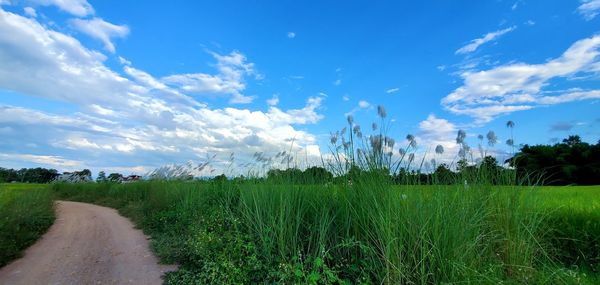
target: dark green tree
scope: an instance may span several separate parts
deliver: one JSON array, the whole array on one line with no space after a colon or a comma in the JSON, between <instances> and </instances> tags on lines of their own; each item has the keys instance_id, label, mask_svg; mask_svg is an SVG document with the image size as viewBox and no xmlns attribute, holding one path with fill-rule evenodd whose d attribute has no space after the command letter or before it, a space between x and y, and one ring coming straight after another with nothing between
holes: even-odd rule
<instances>
[{"instance_id":1,"label":"dark green tree","mask_svg":"<svg viewBox=\"0 0 600 285\"><path fill-rule=\"evenodd\" d=\"M516 155L507 161L511 166L516 168L518 178L522 179L526 179L534 183L542 183L548 185L566 185L570 184L585 185L595 185L600 184L600 142L594 145L582 141L580 137L576 136L570 136L561 142L554 145L524 145Z\"/></svg>"},{"instance_id":2,"label":"dark green tree","mask_svg":"<svg viewBox=\"0 0 600 285\"><path fill-rule=\"evenodd\" d=\"M108 181L113 182L119 182L123 179L123 175L119 173L112 173L107 177Z\"/></svg>"},{"instance_id":3,"label":"dark green tree","mask_svg":"<svg viewBox=\"0 0 600 285\"><path fill-rule=\"evenodd\" d=\"M96 182L100 183L104 183L107 182L107 178L105 173L104 171L100 171L98 174L98 176L96 180Z\"/></svg>"}]
</instances>

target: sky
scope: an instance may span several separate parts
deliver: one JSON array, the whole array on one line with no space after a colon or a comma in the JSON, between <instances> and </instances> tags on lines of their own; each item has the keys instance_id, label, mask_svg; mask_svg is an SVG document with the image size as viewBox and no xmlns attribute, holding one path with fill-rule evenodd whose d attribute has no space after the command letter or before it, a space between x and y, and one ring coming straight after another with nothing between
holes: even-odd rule
<instances>
[{"instance_id":1,"label":"sky","mask_svg":"<svg viewBox=\"0 0 600 285\"><path fill-rule=\"evenodd\" d=\"M257 157L276 157L282 150L292 154L299 167L319 163L330 154L330 135L348 126L347 118L350 114L368 138L372 121L382 125L377 106L383 106L387 114L385 121L387 135L396 139L395 153L407 145L406 134L413 134L418 144L417 155L452 163L460 148L456 142L457 130L464 130L472 149L482 148L504 160L513 150L503 142L512 137L516 144L553 144L574 133L594 144L600 139L600 0L566 1L202 1L168 1L0 0L0 167L16 168L41 166L66 171L82 169L140 175L164 165L211 162L206 174L243 173ZM499 140L493 147L477 139L492 130ZM437 145L444 146L444 154L433 154ZM505 126L509 120L516 124L511 130ZM271 160L275 168L283 163Z\"/></svg>"}]
</instances>

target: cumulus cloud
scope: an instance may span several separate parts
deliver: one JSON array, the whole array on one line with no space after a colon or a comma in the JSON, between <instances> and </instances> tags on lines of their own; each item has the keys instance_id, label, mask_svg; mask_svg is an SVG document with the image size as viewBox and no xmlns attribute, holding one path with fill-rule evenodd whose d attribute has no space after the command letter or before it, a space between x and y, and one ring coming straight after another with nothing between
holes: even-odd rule
<instances>
[{"instance_id":1,"label":"cumulus cloud","mask_svg":"<svg viewBox=\"0 0 600 285\"><path fill-rule=\"evenodd\" d=\"M369 107L370 105L370 103L364 100L360 100L358 103L358 107L364 109Z\"/></svg>"},{"instance_id":2,"label":"cumulus cloud","mask_svg":"<svg viewBox=\"0 0 600 285\"><path fill-rule=\"evenodd\" d=\"M516 29L516 25L508 28L488 33L482 37L470 41L470 43L456 50L455 54L467 54L475 51L482 45L488 42L496 40L499 37Z\"/></svg>"},{"instance_id":3,"label":"cumulus cloud","mask_svg":"<svg viewBox=\"0 0 600 285\"><path fill-rule=\"evenodd\" d=\"M255 97L242 95L242 91L246 89L245 77L251 75L259 75L254 69L254 64L247 61L246 57L239 52L234 51L227 55L222 55L212 52L210 52L217 61L216 67L219 73L214 75L203 73L199 73L177 74L163 77L161 81L184 92L192 94L226 94L231 95L230 102L235 103L243 104L252 102Z\"/></svg>"},{"instance_id":4,"label":"cumulus cloud","mask_svg":"<svg viewBox=\"0 0 600 285\"><path fill-rule=\"evenodd\" d=\"M287 35L288 38L292 39L296 37L296 34L293 32L288 32Z\"/></svg>"},{"instance_id":5,"label":"cumulus cloud","mask_svg":"<svg viewBox=\"0 0 600 285\"><path fill-rule=\"evenodd\" d=\"M585 20L589 21L596 17L598 14L600 10L600 0L582 0L581 3L582 3L577 9L578 12L583 16Z\"/></svg>"},{"instance_id":6,"label":"cumulus cloud","mask_svg":"<svg viewBox=\"0 0 600 285\"><path fill-rule=\"evenodd\" d=\"M303 107L286 110L271 106L267 112L236 108L210 108L187 94L198 90L243 96L245 76L256 75L253 65L239 51L224 55L212 53L216 61L217 75L204 74L221 81L210 89L193 80L187 84L180 84L176 77L157 78L122 58L123 74L106 67L104 56L85 47L75 38L43 26L33 18L27 18L0 9L0 89L13 91L21 96L36 96L50 101L66 103L67 108L59 113L46 112L18 106L0 105L0 122L3 138L0 142L0 149L24 162L36 163L45 159L49 163L63 163L59 168L64 171L65 165L82 166L69 161L85 161L85 165L94 168L113 166L123 169L150 169L165 164L205 159L208 154L227 156L234 151L241 162L251 160L254 152L266 153L287 150L315 153L316 138L313 134L297 129L296 125L315 123L323 118L319 111L324 97L309 97ZM39 158L24 156L23 147L25 143L37 146ZM223 169L223 160L215 159L215 168Z\"/></svg>"},{"instance_id":7,"label":"cumulus cloud","mask_svg":"<svg viewBox=\"0 0 600 285\"><path fill-rule=\"evenodd\" d=\"M435 155L439 163L443 162L448 163L455 158L459 148L455 140L458 129L455 124L448 121L448 120L436 117L434 114L430 114L427 118L419 123L419 132L417 138L426 148L434 150L439 144L443 147L444 151L443 155Z\"/></svg>"},{"instance_id":8,"label":"cumulus cloud","mask_svg":"<svg viewBox=\"0 0 600 285\"><path fill-rule=\"evenodd\" d=\"M72 26L76 29L86 34L91 37L101 41L104 45L106 50L110 51L111 53L115 53L115 47L111 39L116 37L120 38L124 38L129 34L129 30L128 26L124 25L117 25L107 22L100 18L93 18L91 19L74 19L70 21Z\"/></svg>"},{"instance_id":9,"label":"cumulus cloud","mask_svg":"<svg viewBox=\"0 0 600 285\"><path fill-rule=\"evenodd\" d=\"M92 6L85 0L31 0L34 2L41 5L48 6L56 6L61 10L71 14L79 17L83 17L94 14L94 10Z\"/></svg>"},{"instance_id":10,"label":"cumulus cloud","mask_svg":"<svg viewBox=\"0 0 600 285\"><path fill-rule=\"evenodd\" d=\"M37 14L35 9L31 7L25 7L24 10L25 15L32 17L37 17Z\"/></svg>"},{"instance_id":11,"label":"cumulus cloud","mask_svg":"<svg viewBox=\"0 0 600 285\"><path fill-rule=\"evenodd\" d=\"M598 63L598 55L600 55L600 34L578 41L573 44L559 57L540 64L512 63L496 67L489 70L475 71L466 71L460 75L464 81L463 85L457 88L450 94L443 98L441 102L444 107L454 113L468 115L474 117L478 122L483 123L490 121L500 115L522 110L527 110L542 105L549 105L588 99L600 98L600 90L590 90L574 89L563 91L544 90L550 80L557 78L564 78L568 79L576 74L595 72L594 68Z\"/></svg>"}]
</instances>

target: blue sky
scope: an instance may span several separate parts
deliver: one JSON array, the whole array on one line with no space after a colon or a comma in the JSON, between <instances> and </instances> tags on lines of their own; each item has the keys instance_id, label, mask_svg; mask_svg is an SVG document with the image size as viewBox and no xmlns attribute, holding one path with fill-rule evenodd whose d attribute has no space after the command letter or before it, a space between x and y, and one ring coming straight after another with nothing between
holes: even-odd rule
<instances>
[{"instance_id":1,"label":"blue sky","mask_svg":"<svg viewBox=\"0 0 600 285\"><path fill-rule=\"evenodd\" d=\"M413 1L248 1L146 1L143 5L136 1L36 0L0 0L0 167L44 166L65 170L86 168L140 174L169 163L201 162L212 156L212 174L227 170L231 153L235 153L237 170L259 151L270 157L283 150L291 150L300 164L312 163L328 153L329 135L345 126L350 113L367 134L372 121L378 121L377 105L386 106L390 135L403 145L406 134L414 134L419 142L418 155L425 155L439 144L447 150L438 159L451 162L457 155L456 131L467 130L469 144L476 150L479 135L494 129L501 142L487 150L504 159L510 149L503 143L511 134L504 124L509 120L515 121L514 136L517 144L551 143L570 134L580 134L585 141L596 142L600 137L600 14L600 1Z\"/></svg>"}]
</instances>

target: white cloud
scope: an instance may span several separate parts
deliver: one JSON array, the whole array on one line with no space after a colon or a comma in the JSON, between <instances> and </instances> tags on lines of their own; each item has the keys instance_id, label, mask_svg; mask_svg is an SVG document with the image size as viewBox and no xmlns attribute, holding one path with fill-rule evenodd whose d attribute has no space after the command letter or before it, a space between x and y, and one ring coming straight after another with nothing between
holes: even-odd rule
<instances>
[{"instance_id":1,"label":"white cloud","mask_svg":"<svg viewBox=\"0 0 600 285\"><path fill-rule=\"evenodd\" d=\"M71 14L79 17L83 17L94 14L94 10L92 6L85 0L31 0L34 2L41 5L48 6L52 5L56 6L61 10Z\"/></svg>"},{"instance_id":2,"label":"white cloud","mask_svg":"<svg viewBox=\"0 0 600 285\"><path fill-rule=\"evenodd\" d=\"M0 106L0 123L3 135L0 148L18 159L15 163L25 167L43 161L56 164L63 171L65 166L84 167L71 161L85 161L85 166L96 167L117 166L127 168L143 165L147 169L170 163L179 163L190 160L203 160L208 153L223 157L235 152L240 162L251 161L253 152L273 153L293 147L293 151L315 153L316 136L306 131L297 129L295 125L314 124L324 117L318 113L324 97L312 97L307 99L305 106L295 109L283 110L273 106L266 112L235 108L210 108L187 95L183 86L165 82L123 60L123 76L104 65L105 56L84 47L77 39L45 27L34 19L20 16L0 9L0 89L13 91L21 96L35 96L56 102L66 102L69 110L56 114L16 106ZM220 79L220 85L211 91L243 96L245 76L256 73L251 63L238 51L227 55L214 54L218 73L206 77ZM36 144L39 158L24 156L28 153L20 153L24 144ZM216 162L215 168L224 169L225 162ZM200 88L197 81L193 87Z\"/></svg>"},{"instance_id":3,"label":"white cloud","mask_svg":"<svg viewBox=\"0 0 600 285\"><path fill-rule=\"evenodd\" d=\"M128 80L106 67L103 63L105 56L97 52L85 48L74 38L52 30L47 29L33 18L26 18L0 9L0 63L0 84L2 88L25 94L49 98L75 104L97 104L105 106L121 106L126 110L129 101L134 99L130 94L134 87Z\"/></svg>"},{"instance_id":4,"label":"white cloud","mask_svg":"<svg viewBox=\"0 0 600 285\"><path fill-rule=\"evenodd\" d=\"M431 150L428 154L431 158L435 157L438 162L438 164L443 162L448 163L453 160L456 156L459 148L455 140L458 129L455 124L452 123L445 119L437 118L434 114L430 114L427 119L419 123L419 132L417 135L417 141L427 149ZM444 152L442 155L437 154L433 151L437 145L442 145Z\"/></svg>"},{"instance_id":5,"label":"white cloud","mask_svg":"<svg viewBox=\"0 0 600 285\"><path fill-rule=\"evenodd\" d=\"M558 78L568 78L576 74L587 72L594 72L594 67L598 62L598 57L600 53L600 34L592 37L580 40L571 45L561 56L541 64L513 63L496 67L489 70L475 71L468 71L460 74L464 81L463 85L447 96L442 99L442 105L449 110L458 114L465 114L476 118L478 122L487 122L500 115L510 113L515 111L531 109L539 105L557 104L572 101L599 98L598 90L583 91L579 90L569 90L558 96L548 95L543 90L551 79Z\"/></svg>"},{"instance_id":6,"label":"white cloud","mask_svg":"<svg viewBox=\"0 0 600 285\"><path fill-rule=\"evenodd\" d=\"M516 29L516 25L508 28L488 33L481 38L478 38L470 41L470 43L458 49L455 53L456 54L465 54L473 52L482 45L486 43L494 40L503 35L512 31Z\"/></svg>"},{"instance_id":7,"label":"white cloud","mask_svg":"<svg viewBox=\"0 0 600 285\"><path fill-rule=\"evenodd\" d=\"M134 68L129 65L128 65L123 68L123 69L125 73L129 75L139 83L147 87L155 89L167 89L167 86L153 77L149 74L141 70Z\"/></svg>"},{"instance_id":8,"label":"white cloud","mask_svg":"<svg viewBox=\"0 0 600 285\"><path fill-rule=\"evenodd\" d=\"M518 7L518 2L516 2L511 6L511 10L516 10Z\"/></svg>"},{"instance_id":9,"label":"white cloud","mask_svg":"<svg viewBox=\"0 0 600 285\"><path fill-rule=\"evenodd\" d=\"M350 100L349 96L345 95L343 96L342 97L343 101L349 101Z\"/></svg>"},{"instance_id":10,"label":"white cloud","mask_svg":"<svg viewBox=\"0 0 600 285\"><path fill-rule=\"evenodd\" d=\"M525 23L526 25L531 26L535 25L536 24L535 21L531 20L527 20Z\"/></svg>"},{"instance_id":11,"label":"white cloud","mask_svg":"<svg viewBox=\"0 0 600 285\"><path fill-rule=\"evenodd\" d=\"M600 0L582 0L581 3L582 3L577 9L578 12L583 16L585 20L589 21L596 17L598 15L600 8Z\"/></svg>"},{"instance_id":12,"label":"white cloud","mask_svg":"<svg viewBox=\"0 0 600 285\"><path fill-rule=\"evenodd\" d=\"M387 95L388 94L392 94L397 92L401 89L397 88L393 88L386 90Z\"/></svg>"},{"instance_id":13,"label":"white cloud","mask_svg":"<svg viewBox=\"0 0 600 285\"><path fill-rule=\"evenodd\" d=\"M212 94L227 94L232 95L230 102L242 104L252 102L254 97L242 95L242 91L246 88L244 77L250 75L257 75L253 63L249 63L244 55L236 51L226 55L222 55L212 52L211 53L217 61L217 66L218 74L213 75L202 73L178 74L162 77L161 81L184 92L196 94L201 94L205 93Z\"/></svg>"},{"instance_id":14,"label":"white cloud","mask_svg":"<svg viewBox=\"0 0 600 285\"><path fill-rule=\"evenodd\" d=\"M100 40L104 45L106 50L110 51L111 53L115 53L115 48L113 42L112 44L111 38L116 38L114 37L122 38L126 37L129 33L129 28L125 25L117 25L107 22L100 18L94 18L90 19L72 19L70 22L74 28L88 35L93 38Z\"/></svg>"},{"instance_id":15,"label":"white cloud","mask_svg":"<svg viewBox=\"0 0 600 285\"><path fill-rule=\"evenodd\" d=\"M44 165L49 167L65 169L71 169L75 167L80 167L84 164L81 161L65 159L65 158L59 156L45 155L23 154L5 153L0 153L0 157L4 161L25 161L33 163L38 164Z\"/></svg>"},{"instance_id":16,"label":"white cloud","mask_svg":"<svg viewBox=\"0 0 600 285\"><path fill-rule=\"evenodd\" d=\"M267 100L267 104L270 106L276 106L279 102L279 96L276 94L274 94L273 97Z\"/></svg>"},{"instance_id":17,"label":"white cloud","mask_svg":"<svg viewBox=\"0 0 600 285\"><path fill-rule=\"evenodd\" d=\"M24 10L25 15L32 17L37 17L37 14L35 9L31 7L25 7Z\"/></svg>"},{"instance_id":18,"label":"white cloud","mask_svg":"<svg viewBox=\"0 0 600 285\"><path fill-rule=\"evenodd\" d=\"M287 35L288 38L292 39L296 37L296 34L293 32L288 32Z\"/></svg>"},{"instance_id":19,"label":"white cloud","mask_svg":"<svg viewBox=\"0 0 600 285\"><path fill-rule=\"evenodd\" d=\"M332 83L336 86L337 86L341 85L342 81L341 79L338 79L336 80Z\"/></svg>"},{"instance_id":20,"label":"white cloud","mask_svg":"<svg viewBox=\"0 0 600 285\"><path fill-rule=\"evenodd\" d=\"M358 107L362 108L363 109L368 108L370 105L370 103L364 100L360 100L358 103Z\"/></svg>"},{"instance_id":21,"label":"white cloud","mask_svg":"<svg viewBox=\"0 0 600 285\"><path fill-rule=\"evenodd\" d=\"M120 56L118 56L118 59L121 64L129 66L132 65L132 62Z\"/></svg>"}]
</instances>

